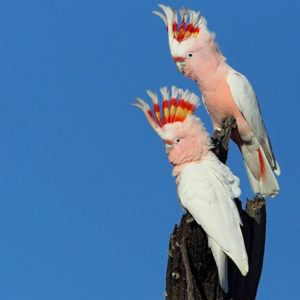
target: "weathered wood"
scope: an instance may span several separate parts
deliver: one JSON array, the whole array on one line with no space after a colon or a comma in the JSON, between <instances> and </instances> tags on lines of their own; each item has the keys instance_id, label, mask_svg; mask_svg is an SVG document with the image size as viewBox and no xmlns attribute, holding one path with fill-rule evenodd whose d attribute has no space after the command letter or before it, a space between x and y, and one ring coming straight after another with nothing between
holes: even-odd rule
<instances>
[{"instance_id":1,"label":"weathered wood","mask_svg":"<svg viewBox=\"0 0 300 300\"><path fill-rule=\"evenodd\" d=\"M215 131L213 137L211 138L214 145L213 151L219 159L219 160L225 164L227 160L228 152L228 147L231 135L232 129L236 128L236 122L234 118L232 117L228 117L230 118L225 119L222 125L222 130L220 131Z\"/></svg>"},{"instance_id":2,"label":"weathered wood","mask_svg":"<svg viewBox=\"0 0 300 300\"><path fill-rule=\"evenodd\" d=\"M249 264L249 271L246 277L242 276L238 269L231 260L228 267L229 273L229 295L234 299L250 300L255 299L262 269L264 253L266 226L266 204L265 199L256 197L251 201L247 199L246 207L246 211L242 210L240 201L236 199L236 201L243 224L242 230L248 256Z\"/></svg>"},{"instance_id":3,"label":"weathered wood","mask_svg":"<svg viewBox=\"0 0 300 300\"><path fill-rule=\"evenodd\" d=\"M218 283L218 275L213 256L207 244L207 238L204 231L193 219L189 213L185 213L182 218L179 226L176 225L170 239L169 250L169 258L167 272L167 276L166 299L171 300L188 299L188 285L192 290L190 298L191 300L202 299L209 300L218 299L225 299L224 294ZM186 257L189 259L184 259L183 252L186 252Z\"/></svg>"},{"instance_id":4,"label":"weathered wood","mask_svg":"<svg viewBox=\"0 0 300 300\"><path fill-rule=\"evenodd\" d=\"M165 296L167 300L194 300L198 299L209 300L254 300L255 298L262 268L264 252L266 217L266 204L264 199L255 197L252 201L248 200L246 206L246 210L242 209L240 200L235 199L243 224L242 230L249 261L249 272L246 277L242 276L235 264L228 258L228 267L229 291L227 295L221 289L219 283L216 265L210 249L208 247L206 234L202 228L196 223L188 212L183 215L179 226L175 225L173 233L171 234L168 253L169 255L166 278L166 287ZM234 118L229 118L225 120L222 131L216 132L212 138L215 145L214 151L221 161L225 163L227 158L228 146L232 128L236 127Z\"/></svg>"}]
</instances>

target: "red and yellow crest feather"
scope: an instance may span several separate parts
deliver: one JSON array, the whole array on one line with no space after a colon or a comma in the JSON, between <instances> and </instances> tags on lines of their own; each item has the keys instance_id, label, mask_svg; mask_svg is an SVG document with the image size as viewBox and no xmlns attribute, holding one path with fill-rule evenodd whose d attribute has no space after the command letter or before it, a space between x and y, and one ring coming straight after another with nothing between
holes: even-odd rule
<instances>
[{"instance_id":1,"label":"red and yellow crest feather","mask_svg":"<svg viewBox=\"0 0 300 300\"><path fill-rule=\"evenodd\" d=\"M171 98L169 95L169 91L167 87L160 88L160 90L162 97L162 103L161 108L159 103L157 94L147 89L147 93L152 100L153 104L153 112L150 107L146 102L139 98L137 98L138 103L134 103L133 105L141 109L144 113L151 126L156 130L159 135L161 135L160 131L163 126L170 123L180 122L184 122L189 115L193 114L193 113L199 105L200 101L198 96L188 90L183 91L183 90L173 86L171 88Z\"/></svg>"},{"instance_id":2,"label":"red and yellow crest feather","mask_svg":"<svg viewBox=\"0 0 300 300\"><path fill-rule=\"evenodd\" d=\"M201 27L206 25L206 20L202 16L200 11L196 12L197 11L190 10L185 7L179 10L181 22L179 26L177 12L174 8L162 5L158 5L164 11L165 15L157 11L153 11L153 13L159 16L164 22L168 31L171 30L171 34L175 40L177 40L179 43L191 37L197 37L201 29ZM169 29L170 25L172 27Z\"/></svg>"}]
</instances>

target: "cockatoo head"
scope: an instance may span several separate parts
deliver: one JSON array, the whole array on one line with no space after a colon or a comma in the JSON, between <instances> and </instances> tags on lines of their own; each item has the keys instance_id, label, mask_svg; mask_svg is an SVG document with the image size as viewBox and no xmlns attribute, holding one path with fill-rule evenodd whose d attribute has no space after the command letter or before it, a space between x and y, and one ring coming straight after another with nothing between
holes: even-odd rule
<instances>
[{"instance_id":1,"label":"cockatoo head","mask_svg":"<svg viewBox=\"0 0 300 300\"><path fill-rule=\"evenodd\" d=\"M169 100L169 89L166 87L160 89L163 98L162 107L162 117L160 111L160 105L158 101L158 95L147 89L148 96L152 99L154 107L152 112L148 104L140 98L137 98L138 103L134 103L133 105L141 109L144 113L149 123L165 143L165 150L169 157L170 162L174 165L178 165L183 163L200 160L202 156L206 154L210 150L211 146L210 138L199 118L192 114L199 105L199 98L188 90L184 91L173 86L171 87L171 97Z\"/></svg>"},{"instance_id":2,"label":"cockatoo head","mask_svg":"<svg viewBox=\"0 0 300 300\"><path fill-rule=\"evenodd\" d=\"M198 65L194 62L204 58L201 49L206 49L209 47L216 47L214 40L215 35L207 30L207 20L202 16L200 11L196 12L197 11L190 10L185 7L179 10L181 20L181 24L179 26L177 13L174 8L162 5L157 5L163 10L164 14L155 10L153 13L159 16L165 23L168 33L170 52L178 70L193 80L193 66Z\"/></svg>"}]
</instances>

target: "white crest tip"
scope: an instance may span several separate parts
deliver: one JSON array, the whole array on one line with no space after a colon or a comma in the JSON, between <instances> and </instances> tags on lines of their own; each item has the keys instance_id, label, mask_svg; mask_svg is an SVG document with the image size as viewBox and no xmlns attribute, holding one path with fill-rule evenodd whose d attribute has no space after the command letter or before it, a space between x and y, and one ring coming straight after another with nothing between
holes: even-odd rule
<instances>
[{"instance_id":1,"label":"white crest tip","mask_svg":"<svg viewBox=\"0 0 300 300\"><path fill-rule=\"evenodd\" d=\"M160 90L163 100L167 99L168 101L169 97L169 91L168 87L164 86L166 87L162 87Z\"/></svg>"},{"instance_id":2,"label":"white crest tip","mask_svg":"<svg viewBox=\"0 0 300 300\"><path fill-rule=\"evenodd\" d=\"M167 25L167 20L165 16L160 12L156 11L152 11L153 14L156 15L162 19L165 24L166 27Z\"/></svg>"},{"instance_id":3,"label":"white crest tip","mask_svg":"<svg viewBox=\"0 0 300 300\"><path fill-rule=\"evenodd\" d=\"M153 103L156 103L157 105L158 101L158 97L156 93L148 89L147 91L146 89L146 92L151 99L152 99Z\"/></svg>"}]
</instances>

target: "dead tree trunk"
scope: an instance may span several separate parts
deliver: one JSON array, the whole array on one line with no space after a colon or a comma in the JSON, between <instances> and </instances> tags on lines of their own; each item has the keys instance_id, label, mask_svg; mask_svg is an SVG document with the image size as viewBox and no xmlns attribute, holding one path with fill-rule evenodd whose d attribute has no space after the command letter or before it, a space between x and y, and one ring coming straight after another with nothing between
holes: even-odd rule
<instances>
[{"instance_id":1,"label":"dead tree trunk","mask_svg":"<svg viewBox=\"0 0 300 300\"><path fill-rule=\"evenodd\" d=\"M217 269L211 251L208 247L206 234L202 228L196 223L188 212L183 215L179 226L175 225L174 230L170 238L168 254L169 257L167 269L165 298L168 300L196 300L200 299L207 300L254 300L255 298L262 268L264 252L266 220L266 204L264 199L256 197L251 201L247 199L246 210L242 209L240 200L235 199L243 224L242 230L249 261L249 273L244 277L232 261L228 257L228 267L229 291L227 295L221 289L219 283ZM225 163L227 158L228 146L232 128L236 127L234 119L230 118L224 121L223 131L219 132L215 132L212 139L214 143L215 147L214 151L221 161Z\"/></svg>"}]
</instances>

